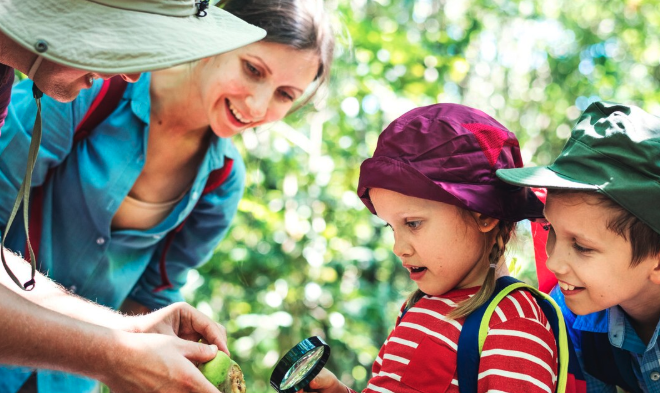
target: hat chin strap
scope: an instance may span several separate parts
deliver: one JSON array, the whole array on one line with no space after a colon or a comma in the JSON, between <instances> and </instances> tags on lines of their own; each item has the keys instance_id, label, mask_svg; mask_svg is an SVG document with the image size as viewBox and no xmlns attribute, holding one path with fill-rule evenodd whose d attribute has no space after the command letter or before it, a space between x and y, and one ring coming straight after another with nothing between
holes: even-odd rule
<instances>
[{"instance_id":1,"label":"hat chin strap","mask_svg":"<svg viewBox=\"0 0 660 393\"><path fill-rule=\"evenodd\" d=\"M34 77L36 73L42 62L43 58L42 56L38 55L36 59L32 65L29 71L27 77L34 81Z\"/></svg>"}]
</instances>

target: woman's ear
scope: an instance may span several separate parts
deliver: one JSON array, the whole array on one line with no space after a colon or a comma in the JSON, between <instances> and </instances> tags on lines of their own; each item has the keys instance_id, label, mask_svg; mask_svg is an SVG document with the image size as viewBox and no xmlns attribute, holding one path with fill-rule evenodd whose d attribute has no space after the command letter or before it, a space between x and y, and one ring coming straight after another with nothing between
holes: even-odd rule
<instances>
[{"instance_id":1,"label":"woman's ear","mask_svg":"<svg viewBox=\"0 0 660 393\"><path fill-rule=\"evenodd\" d=\"M487 233L494 229L499 223L499 219L495 219L484 214L472 211L471 214L478 226L480 231L483 233Z\"/></svg>"}]
</instances>

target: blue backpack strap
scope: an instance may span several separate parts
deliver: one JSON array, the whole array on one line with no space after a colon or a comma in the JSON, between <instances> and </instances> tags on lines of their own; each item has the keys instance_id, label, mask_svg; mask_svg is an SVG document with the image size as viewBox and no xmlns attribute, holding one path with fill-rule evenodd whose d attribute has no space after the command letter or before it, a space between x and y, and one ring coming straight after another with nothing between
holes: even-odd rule
<instances>
[{"instance_id":1,"label":"blue backpack strap","mask_svg":"<svg viewBox=\"0 0 660 393\"><path fill-rule=\"evenodd\" d=\"M461 393L477 393L478 381L478 373L480 361L479 338L479 332L482 320L488 307L501 291L509 286L520 282L518 279L508 276L497 279L494 292L488 300L481 306L467 317L462 327L458 342L457 357L457 368L459 389Z\"/></svg>"},{"instance_id":2,"label":"blue backpack strap","mask_svg":"<svg viewBox=\"0 0 660 393\"><path fill-rule=\"evenodd\" d=\"M486 339L490 318L494 309L501 300L512 291L520 288L527 290L533 295L546 317L553 331L557 345L559 362L559 372L556 392L566 392L569 379L585 381L578 362L559 307L549 296L530 286L512 277L502 277L497 280L494 292L488 301L467 317L460 333L457 352L459 389L461 393L477 393L478 377L481 349ZM576 389L580 390L576 383Z\"/></svg>"}]
</instances>

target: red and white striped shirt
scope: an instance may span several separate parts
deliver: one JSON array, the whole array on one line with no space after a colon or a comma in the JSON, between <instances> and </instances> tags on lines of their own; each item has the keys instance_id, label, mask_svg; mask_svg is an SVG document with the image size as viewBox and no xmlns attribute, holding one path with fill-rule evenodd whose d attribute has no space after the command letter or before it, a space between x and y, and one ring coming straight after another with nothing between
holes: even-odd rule
<instances>
[{"instance_id":1,"label":"red and white striped shirt","mask_svg":"<svg viewBox=\"0 0 660 393\"><path fill-rule=\"evenodd\" d=\"M363 393L420 393L459 392L457 376L457 345L464 318L454 320L446 317L462 301L475 294L479 288L452 290L441 296L424 296L402 318L400 313L396 326L382 347L372 369L372 377ZM502 300L493 314L489 326L489 331L482 352L479 369L478 392L545 393L554 393L557 380L558 354L553 332L543 313L531 294L523 290L516 290Z\"/></svg>"}]
</instances>

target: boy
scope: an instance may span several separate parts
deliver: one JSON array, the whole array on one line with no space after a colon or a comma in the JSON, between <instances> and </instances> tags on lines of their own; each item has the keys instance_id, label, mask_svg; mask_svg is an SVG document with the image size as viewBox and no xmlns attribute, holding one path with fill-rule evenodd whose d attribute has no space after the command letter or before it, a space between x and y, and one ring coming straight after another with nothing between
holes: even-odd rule
<instances>
[{"instance_id":1,"label":"boy","mask_svg":"<svg viewBox=\"0 0 660 393\"><path fill-rule=\"evenodd\" d=\"M548 255L547 267L556 275L560 284L551 293L564 310L567 323L581 363L587 373L588 392L616 392L616 386L631 392L660 392L660 344L657 339L660 328L660 119L634 106L597 102L589 106L578 121L560 156L551 166L503 170L496 172L502 180L516 185L549 188L545 216L551 225L546 248Z\"/></svg>"}]
</instances>

